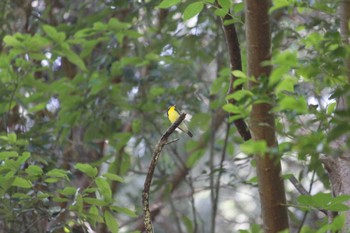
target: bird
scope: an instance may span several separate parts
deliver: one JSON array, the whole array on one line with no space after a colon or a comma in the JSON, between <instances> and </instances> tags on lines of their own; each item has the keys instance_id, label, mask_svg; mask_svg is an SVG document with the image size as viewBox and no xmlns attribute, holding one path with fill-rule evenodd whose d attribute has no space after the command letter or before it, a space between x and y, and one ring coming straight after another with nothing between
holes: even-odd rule
<instances>
[{"instance_id":1,"label":"bird","mask_svg":"<svg viewBox=\"0 0 350 233\"><path fill-rule=\"evenodd\" d=\"M168 108L167 115L170 122L173 123L177 120L180 115L176 110L175 107L177 105L173 105ZM192 139L193 135L189 130L185 123L183 121L178 127L179 129L185 133L190 137L191 137Z\"/></svg>"}]
</instances>

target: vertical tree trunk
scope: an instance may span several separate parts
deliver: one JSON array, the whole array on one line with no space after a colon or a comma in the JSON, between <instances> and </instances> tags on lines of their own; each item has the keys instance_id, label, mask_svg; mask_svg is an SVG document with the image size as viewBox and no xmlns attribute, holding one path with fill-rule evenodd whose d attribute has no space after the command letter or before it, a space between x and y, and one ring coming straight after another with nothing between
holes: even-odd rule
<instances>
[{"instance_id":1,"label":"vertical tree trunk","mask_svg":"<svg viewBox=\"0 0 350 233\"><path fill-rule=\"evenodd\" d=\"M261 211L264 224L264 231L270 233L274 233L288 228L288 220L284 184L281 175L281 166L279 158L273 158L271 154L255 155L259 187L259 191L261 204ZM264 61L270 60L271 54L271 46L270 25L268 11L270 5L268 0L245 0L245 7L246 30L247 44L247 54L248 76L252 76L256 77L258 81L262 81L268 77L271 71L271 67L260 65ZM259 103L253 105L250 117L250 127L253 140L264 140L269 148L277 147L277 143L275 131L274 115L272 111L272 105L268 103ZM252 82L250 85L254 85Z\"/></svg>"},{"instance_id":2,"label":"vertical tree trunk","mask_svg":"<svg viewBox=\"0 0 350 233\"><path fill-rule=\"evenodd\" d=\"M348 151L344 151L342 155L336 158L329 156L321 159L328 173L330 181L332 185L332 191L334 196L345 194L350 195L350 162L349 160L350 156ZM350 45L350 0L344 0L340 2L339 8L340 26L340 30L342 38L344 45ZM349 92L345 95L340 97L337 101L337 110L348 110L349 106ZM337 148L341 145L345 145L348 137L344 135L331 144L332 147ZM346 68L346 75L350 84L350 58L345 56L344 60L344 64ZM350 211L346 211L346 221L344 226L342 232L349 232L350 226ZM345 203L350 207L350 200Z\"/></svg>"}]
</instances>

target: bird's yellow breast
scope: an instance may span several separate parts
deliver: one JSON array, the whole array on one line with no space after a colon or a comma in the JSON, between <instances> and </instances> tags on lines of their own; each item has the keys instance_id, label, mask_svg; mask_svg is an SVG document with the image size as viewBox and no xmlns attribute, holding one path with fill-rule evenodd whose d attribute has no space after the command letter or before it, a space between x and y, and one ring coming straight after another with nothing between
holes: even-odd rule
<instances>
[{"instance_id":1,"label":"bird's yellow breast","mask_svg":"<svg viewBox=\"0 0 350 233\"><path fill-rule=\"evenodd\" d=\"M179 115L179 113L175 110L175 106L171 106L168 110L168 119L169 119L171 123L173 123L178 119Z\"/></svg>"}]
</instances>

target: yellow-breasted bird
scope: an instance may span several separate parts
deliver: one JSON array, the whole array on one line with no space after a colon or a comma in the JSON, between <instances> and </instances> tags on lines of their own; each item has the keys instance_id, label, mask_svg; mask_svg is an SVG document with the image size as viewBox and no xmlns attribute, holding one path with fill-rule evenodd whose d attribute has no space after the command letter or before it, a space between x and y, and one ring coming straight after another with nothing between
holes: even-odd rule
<instances>
[{"instance_id":1,"label":"yellow-breasted bird","mask_svg":"<svg viewBox=\"0 0 350 233\"><path fill-rule=\"evenodd\" d=\"M176 110L175 107L175 105L173 105L169 107L167 113L168 119L169 119L171 123L173 123L177 120L180 115ZM193 137L193 135L188 129L188 128L184 122L182 122L178 127L179 129L187 134L189 135L187 136Z\"/></svg>"}]
</instances>

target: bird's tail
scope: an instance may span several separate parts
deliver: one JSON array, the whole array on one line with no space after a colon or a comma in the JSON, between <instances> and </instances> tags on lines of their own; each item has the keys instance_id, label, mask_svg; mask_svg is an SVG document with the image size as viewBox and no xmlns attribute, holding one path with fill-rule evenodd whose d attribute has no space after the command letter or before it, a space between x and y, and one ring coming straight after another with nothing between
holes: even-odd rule
<instances>
[{"instance_id":1,"label":"bird's tail","mask_svg":"<svg viewBox=\"0 0 350 233\"><path fill-rule=\"evenodd\" d=\"M187 131L188 136L192 138L193 136L193 134L189 131Z\"/></svg>"}]
</instances>

